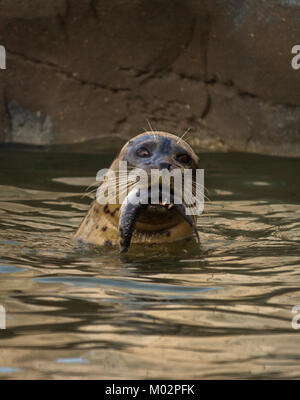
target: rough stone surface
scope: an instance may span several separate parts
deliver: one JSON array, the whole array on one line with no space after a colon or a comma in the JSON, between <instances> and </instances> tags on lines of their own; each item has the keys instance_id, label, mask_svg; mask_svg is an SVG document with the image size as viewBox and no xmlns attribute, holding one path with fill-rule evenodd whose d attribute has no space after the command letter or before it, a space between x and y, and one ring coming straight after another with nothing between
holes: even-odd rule
<instances>
[{"instance_id":1,"label":"rough stone surface","mask_svg":"<svg viewBox=\"0 0 300 400\"><path fill-rule=\"evenodd\" d=\"M187 0L111 0L55 0L43 2L39 0L1 0L0 5L0 44L5 46L7 54L7 70L0 70L0 141L18 142L43 145L90 142L101 144L93 147L98 151L105 139L113 146L149 127L181 134L188 128L191 142L200 149L251 151L273 154L300 156L300 71L291 68L292 46L299 44L300 0Z\"/></svg>"},{"instance_id":2,"label":"rough stone surface","mask_svg":"<svg viewBox=\"0 0 300 400\"><path fill-rule=\"evenodd\" d=\"M62 15L66 12L67 6L67 0L53 0L49 1L33 0L1 0L0 5L0 13L1 17L10 18L33 19L53 16Z\"/></svg>"},{"instance_id":3,"label":"rough stone surface","mask_svg":"<svg viewBox=\"0 0 300 400\"><path fill-rule=\"evenodd\" d=\"M7 103L7 112L10 124L6 138L8 142L16 142L25 144L42 145L48 145L54 142L53 138L52 123L49 116L44 116L39 110L35 113L29 110L23 109L19 104L14 101Z\"/></svg>"},{"instance_id":4,"label":"rough stone surface","mask_svg":"<svg viewBox=\"0 0 300 400\"><path fill-rule=\"evenodd\" d=\"M206 124L203 129L203 132L208 127L213 132L222 132L221 137L222 141L227 144L227 149L237 151L241 150L260 153L293 155L300 154L299 128L300 116L300 106L290 106L275 104L257 98L246 94L240 94L236 87L217 84L212 84L209 89L212 107L205 120Z\"/></svg>"},{"instance_id":5,"label":"rough stone surface","mask_svg":"<svg viewBox=\"0 0 300 400\"><path fill-rule=\"evenodd\" d=\"M300 0L247 0L243 1L237 0L212 0L208 2L210 14L212 17L207 59L208 79L216 78L222 82L233 82L242 92L252 94L274 103L300 104L300 73L291 67L292 56L291 51L294 44L299 44L300 22Z\"/></svg>"}]
</instances>

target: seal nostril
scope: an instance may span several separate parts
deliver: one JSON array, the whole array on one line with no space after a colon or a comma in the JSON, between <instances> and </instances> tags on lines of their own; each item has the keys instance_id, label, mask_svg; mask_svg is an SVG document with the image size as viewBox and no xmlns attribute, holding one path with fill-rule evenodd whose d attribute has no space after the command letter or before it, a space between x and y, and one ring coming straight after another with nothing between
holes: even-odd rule
<instances>
[{"instance_id":1,"label":"seal nostril","mask_svg":"<svg viewBox=\"0 0 300 400\"><path fill-rule=\"evenodd\" d=\"M162 162L159 164L159 168L162 169L166 169L170 170L171 168L171 164L167 162Z\"/></svg>"}]
</instances>

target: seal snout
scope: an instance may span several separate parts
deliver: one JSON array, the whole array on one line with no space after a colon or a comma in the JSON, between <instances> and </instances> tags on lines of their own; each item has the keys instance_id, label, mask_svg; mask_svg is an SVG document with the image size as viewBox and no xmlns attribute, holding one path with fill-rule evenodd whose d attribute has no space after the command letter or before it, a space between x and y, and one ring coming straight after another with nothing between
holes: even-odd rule
<instances>
[{"instance_id":1,"label":"seal snout","mask_svg":"<svg viewBox=\"0 0 300 400\"><path fill-rule=\"evenodd\" d=\"M163 161L161 162L160 162L158 167L159 167L160 170L164 170L165 169L169 171L171 170L172 166L172 164L168 162L164 161Z\"/></svg>"}]
</instances>

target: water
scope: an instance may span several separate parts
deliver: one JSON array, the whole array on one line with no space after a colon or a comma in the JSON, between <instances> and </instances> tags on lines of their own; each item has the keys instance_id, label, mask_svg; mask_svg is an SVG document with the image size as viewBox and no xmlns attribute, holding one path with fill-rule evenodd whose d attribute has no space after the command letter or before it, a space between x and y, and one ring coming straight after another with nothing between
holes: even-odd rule
<instances>
[{"instance_id":1,"label":"water","mask_svg":"<svg viewBox=\"0 0 300 400\"><path fill-rule=\"evenodd\" d=\"M81 248L73 244L72 236L89 206L90 198L81 196L99 168L108 167L113 157L109 155L25 151L1 148L0 156L0 302L6 309L6 330L0 330L0 379L65 379L164 378L300 378L300 330L292 329L292 307L300 304L300 193L299 188L300 160L244 154L201 154L201 165L205 170L205 181L211 202L205 204L205 212L199 219L200 249L192 245L152 249L137 246L121 258L116 248Z\"/></svg>"}]
</instances>

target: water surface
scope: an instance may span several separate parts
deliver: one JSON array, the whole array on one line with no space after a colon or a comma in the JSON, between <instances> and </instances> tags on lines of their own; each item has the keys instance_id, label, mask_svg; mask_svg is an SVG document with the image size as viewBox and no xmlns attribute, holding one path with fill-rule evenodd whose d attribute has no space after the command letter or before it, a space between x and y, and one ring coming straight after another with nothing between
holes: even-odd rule
<instances>
[{"instance_id":1,"label":"water surface","mask_svg":"<svg viewBox=\"0 0 300 400\"><path fill-rule=\"evenodd\" d=\"M292 328L292 307L300 304L300 193L299 188L300 160L244 154L200 154L201 167L205 169L205 182L210 200L198 222L201 248L189 243L163 248L147 248L137 245L126 255L120 257L118 249L87 248L74 245L72 237L92 200L85 195L87 186L93 182L98 169L110 166L111 155L24 151L4 148L0 152L0 303L6 309L6 329L0 331L0 379L37 379L192 378L300 378L300 331Z\"/></svg>"}]
</instances>

